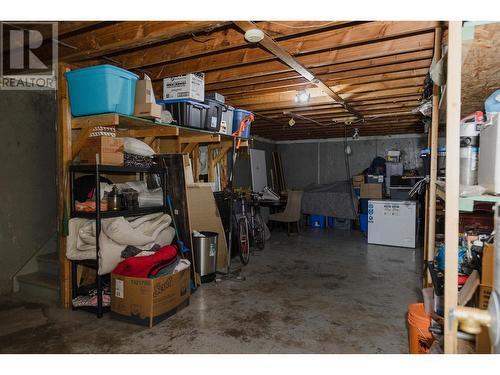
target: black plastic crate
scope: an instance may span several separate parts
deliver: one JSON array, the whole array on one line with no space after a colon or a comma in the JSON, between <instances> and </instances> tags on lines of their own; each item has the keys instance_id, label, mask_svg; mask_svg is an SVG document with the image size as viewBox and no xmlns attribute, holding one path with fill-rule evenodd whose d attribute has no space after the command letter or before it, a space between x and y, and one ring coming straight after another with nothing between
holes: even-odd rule
<instances>
[{"instance_id":1,"label":"black plastic crate","mask_svg":"<svg viewBox=\"0 0 500 375\"><path fill-rule=\"evenodd\" d=\"M180 100L176 101L161 101L158 103L163 104L165 110L167 110L171 113L176 125L203 129L205 127L207 112L210 106L206 104L188 100Z\"/></svg>"},{"instance_id":2,"label":"black plastic crate","mask_svg":"<svg viewBox=\"0 0 500 375\"><path fill-rule=\"evenodd\" d=\"M222 114L224 107L224 105L218 101L210 99L206 99L204 103L210 107L207 110L205 126L205 129L216 132L220 131L220 126L222 118Z\"/></svg>"}]
</instances>

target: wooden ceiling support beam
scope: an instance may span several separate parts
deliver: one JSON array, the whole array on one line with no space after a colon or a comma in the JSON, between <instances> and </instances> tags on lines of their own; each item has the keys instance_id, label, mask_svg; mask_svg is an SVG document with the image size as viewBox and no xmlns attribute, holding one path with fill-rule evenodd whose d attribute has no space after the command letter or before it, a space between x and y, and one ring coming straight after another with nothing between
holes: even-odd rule
<instances>
[{"instance_id":1,"label":"wooden ceiling support beam","mask_svg":"<svg viewBox=\"0 0 500 375\"><path fill-rule=\"evenodd\" d=\"M264 39L258 43L274 55L280 60L293 69L307 80L315 85L336 102L341 104L345 109L359 118L363 117L361 113L353 108L343 99L327 85L301 64L289 53L270 37L262 31L264 34ZM252 22L248 21L235 21L236 25L245 32L248 30L258 28L258 26Z\"/></svg>"}]
</instances>

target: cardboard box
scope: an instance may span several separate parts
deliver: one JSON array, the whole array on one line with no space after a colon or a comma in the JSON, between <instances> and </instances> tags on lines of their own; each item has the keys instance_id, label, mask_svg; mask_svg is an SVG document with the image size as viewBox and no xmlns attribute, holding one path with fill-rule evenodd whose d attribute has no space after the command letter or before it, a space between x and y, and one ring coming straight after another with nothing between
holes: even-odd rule
<instances>
[{"instance_id":1,"label":"cardboard box","mask_svg":"<svg viewBox=\"0 0 500 375\"><path fill-rule=\"evenodd\" d=\"M376 175L368 174L367 176L366 183L383 183L384 181L384 175Z\"/></svg>"},{"instance_id":2,"label":"cardboard box","mask_svg":"<svg viewBox=\"0 0 500 375\"><path fill-rule=\"evenodd\" d=\"M481 354L491 354L491 343L489 335L489 331L488 327L482 326L481 328L481 332L477 335L476 336L476 353Z\"/></svg>"},{"instance_id":3,"label":"cardboard box","mask_svg":"<svg viewBox=\"0 0 500 375\"><path fill-rule=\"evenodd\" d=\"M162 106L155 103L139 103L141 104L135 103L134 115L138 117L153 118L161 118L162 112Z\"/></svg>"},{"instance_id":4,"label":"cardboard box","mask_svg":"<svg viewBox=\"0 0 500 375\"><path fill-rule=\"evenodd\" d=\"M492 286L482 285L482 283L479 287L479 299L478 306L479 308L484 310L488 309L489 300L491 295L492 290Z\"/></svg>"},{"instance_id":5,"label":"cardboard box","mask_svg":"<svg viewBox=\"0 0 500 375\"><path fill-rule=\"evenodd\" d=\"M481 282L482 285L493 287L494 263L494 245L489 243L484 245L482 256Z\"/></svg>"},{"instance_id":6,"label":"cardboard box","mask_svg":"<svg viewBox=\"0 0 500 375\"><path fill-rule=\"evenodd\" d=\"M163 81L163 99L166 100L191 99L191 100L204 101L205 98L204 93L204 73L191 73L189 74L166 78Z\"/></svg>"},{"instance_id":7,"label":"cardboard box","mask_svg":"<svg viewBox=\"0 0 500 375\"><path fill-rule=\"evenodd\" d=\"M360 198L378 199L382 199L383 195L382 194L382 184L380 183L365 183L361 184L360 194Z\"/></svg>"},{"instance_id":8,"label":"cardboard box","mask_svg":"<svg viewBox=\"0 0 500 375\"><path fill-rule=\"evenodd\" d=\"M114 137L104 136L100 136L96 137L89 137L84 144L80 152L80 162L83 164L96 164L96 154L99 154L100 164L122 166L124 161L123 152L123 139Z\"/></svg>"},{"instance_id":9,"label":"cardboard box","mask_svg":"<svg viewBox=\"0 0 500 375\"><path fill-rule=\"evenodd\" d=\"M112 274L111 277L111 316L116 319L150 327L168 318L189 304L190 290L190 267L171 275L167 275L156 278L138 278Z\"/></svg>"},{"instance_id":10,"label":"cardboard box","mask_svg":"<svg viewBox=\"0 0 500 375\"><path fill-rule=\"evenodd\" d=\"M364 182L364 175L354 175L352 178L352 182L354 187L360 187Z\"/></svg>"},{"instance_id":11,"label":"cardboard box","mask_svg":"<svg viewBox=\"0 0 500 375\"><path fill-rule=\"evenodd\" d=\"M143 80L137 81L136 88L135 100L134 115L139 117L156 118L160 118L162 109L161 105L156 104L156 101L153 88L152 83L149 77L145 75Z\"/></svg>"}]
</instances>

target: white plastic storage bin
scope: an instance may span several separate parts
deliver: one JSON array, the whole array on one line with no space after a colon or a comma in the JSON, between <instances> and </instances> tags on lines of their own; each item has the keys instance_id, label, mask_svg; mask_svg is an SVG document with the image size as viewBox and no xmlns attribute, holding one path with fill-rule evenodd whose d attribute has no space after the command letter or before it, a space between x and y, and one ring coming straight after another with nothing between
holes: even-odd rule
<instances>
[{"instance_id":1,"label":"white plastic storage bin","mask_svg":"<svg viewBox=\"0 0 500 375\"><path fill-rule=\"evenodd\" d=\"M221 134L225 134L230 135L232 134L233 121L234 111L234 107L228 105L224 105L222 116L220 131Z\"/></svg>"},{"instance_id":2,"label":"white plastic storage bin","mask_svg":"<svg viewBox=\"0 0 500 375\"><path fill-rule=\"evenodd\" d=\"M496 112L497 113L488 113L488 119L487 123L483 125L480 135L479 161L478 174L478 184L487 189L487 192L494 194L500 194L500 134L499 130L500 124L500 113Z\"/></svg>"}]
</instances>

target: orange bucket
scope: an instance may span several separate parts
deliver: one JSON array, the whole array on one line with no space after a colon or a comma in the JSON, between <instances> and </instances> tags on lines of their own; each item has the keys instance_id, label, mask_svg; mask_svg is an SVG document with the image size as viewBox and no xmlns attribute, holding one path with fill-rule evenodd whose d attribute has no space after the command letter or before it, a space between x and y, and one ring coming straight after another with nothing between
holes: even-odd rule
<instances>
[{"instance_id":1,"label":"orange bucket","mask_svg":"<svg viewBox=\"0 0 500 375\"><path fill-rule=\"evenodd\" d=\"M409 350L410 354L425 354L429 353L430 347L433 341L433 337L429 329L431 322L431 317L425 313L424 303L416 303L408 305L408 323L409 345Z\"/></svg>"}]
</instances>

